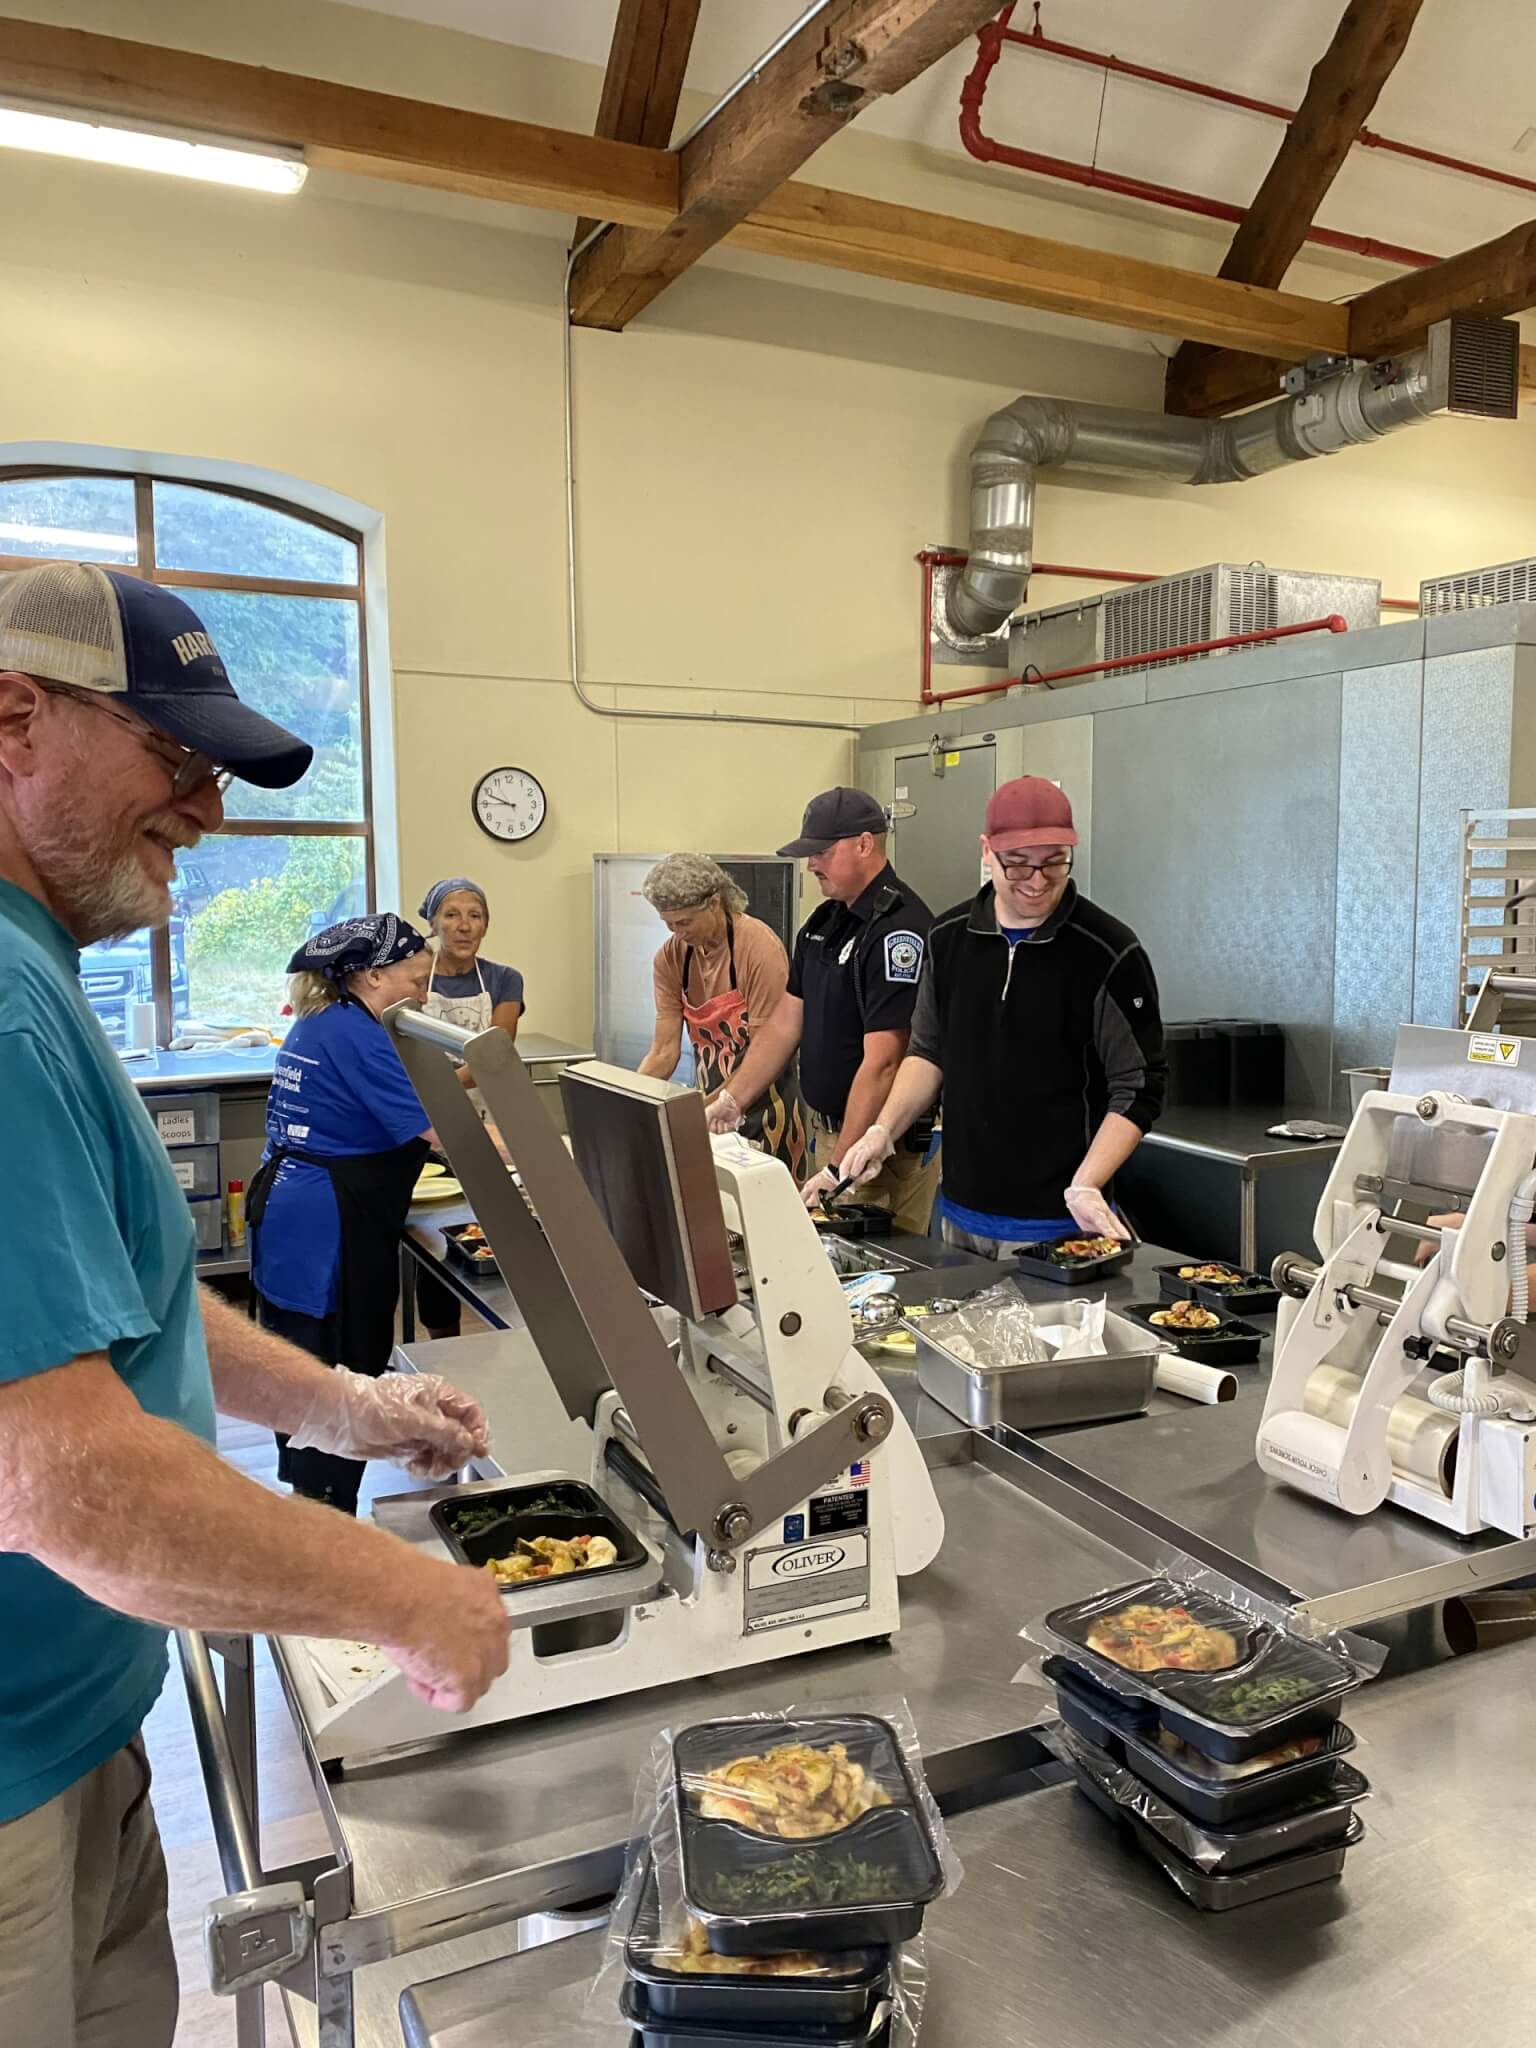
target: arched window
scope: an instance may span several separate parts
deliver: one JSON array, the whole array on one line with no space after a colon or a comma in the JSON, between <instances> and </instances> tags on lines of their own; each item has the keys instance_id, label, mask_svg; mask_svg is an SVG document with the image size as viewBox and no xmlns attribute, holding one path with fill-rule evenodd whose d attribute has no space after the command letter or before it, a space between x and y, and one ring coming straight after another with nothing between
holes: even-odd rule
<instances>
[{"instance_id":1,"label":"arched window","mask_svg":"<svg viewBox=\"0 0 1536 2048\"><path fill-rule=\"evenodd\" d=\"M185 1021L273 1024L283 1003L285 961L308 932L373 906L374 886L362 549L358 535L309 513L251 493L142 475L0 469L0 570L43 559L74 559L117 566L179 590L203 618L244 701L301 734L316 747L315 763L295 789L267 792L236 780L227 794L225 828L179 858L174 914L167 930L87 949L81 965L85 990L114 1043L123 1043L130 1001L155 1000L160 1042Z\"/></svg>"}]
</instances>

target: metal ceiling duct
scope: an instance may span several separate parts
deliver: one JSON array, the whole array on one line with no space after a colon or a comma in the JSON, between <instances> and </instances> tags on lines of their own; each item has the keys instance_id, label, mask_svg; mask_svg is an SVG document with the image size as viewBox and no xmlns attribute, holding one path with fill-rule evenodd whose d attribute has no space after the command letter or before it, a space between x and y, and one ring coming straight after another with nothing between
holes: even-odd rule
<instances>
[{"instance_id":1,"label":"metal ceiling duct","mask_svg":"<svg viewBox=\"0 0 1536 2048\"><path fill-rule=\"evenodd\" d=\"M1283 467L1369 443L1438 413L1458 410L1465 352L1478 349L1486 383L1487 350L1481 344L1481 329L1515 324L1461 320L1436 323L1424 346L1393 358L1320 376L1301 390L1243 415L1206 420L1092 405L1048 397L1022 396L989 418L971 451L971 517L968 564L946 585L944 625L959 638L991 634L1008 620L1025 596L1031 574L1036 475L1043 468L1071 466L1119 474L1153 475L1192 485L1239 482ZM1473 410L1486 414L1498 409L1485 394Z\"/></svg>"}]
</instances>

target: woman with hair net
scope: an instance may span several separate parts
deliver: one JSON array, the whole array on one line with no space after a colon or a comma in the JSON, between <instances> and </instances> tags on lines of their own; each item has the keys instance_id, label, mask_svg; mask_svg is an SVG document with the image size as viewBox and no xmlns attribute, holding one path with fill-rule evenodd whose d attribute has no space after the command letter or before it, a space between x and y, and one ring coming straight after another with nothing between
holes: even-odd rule
<instances>
[{"instance_id":1,"label":"woman with hair net","mask_svg":"<svg viewBox=\"0 0 1536 2048\"><path fill-rule=\"evenodd\" d=\"M746 894L722 866L701 854L673 853L655 864L641 889L671 934L653 961L656 1020L652 1047L640 1064L640 1074L669 1079L679 1063L685 1025L695 1057L697 1085L708 1100L723 1088L747 1051L753 1032L767 1022L785 992L790 964L782 942L768 925L748 913ZM792 1066L759 1098L742 1129L748 1140L784 1160L799 1181L808 1151Z\"/></svg>"}]
</instances>

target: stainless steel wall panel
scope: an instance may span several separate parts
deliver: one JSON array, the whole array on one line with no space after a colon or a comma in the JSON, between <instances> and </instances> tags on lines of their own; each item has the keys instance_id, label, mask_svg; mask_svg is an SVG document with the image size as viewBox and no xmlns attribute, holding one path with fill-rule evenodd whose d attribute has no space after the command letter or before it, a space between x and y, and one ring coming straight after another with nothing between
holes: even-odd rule
<instances>
[{"instance_id":1,"label":"stainless steel wall panel","mask_svg":"<svg viewBox=\"0 0 1536 2048\"><path fill-rule=\"evenodd\" d=\"M1240 1015L1281 1022L1288 1036L1288 1094L1299 1102L1328 1102L1332 1077L1332 1023L1341 679L1334 674L1247 691L1220 690L1148 705L1097 719L1093 746L1094 899L1136 929L1153 959L1166 1017Z\"/></svg>"},{"instance_id":2,"label":"stainless steel wall panel","mask_svg":"<svg viewBox=\"0 0 1536 2048\"><path fill-rule=\"evenodd\" d=\"M1515 657L1512 643L1425 659L1419 795L1417 898L1412 1023L1447 1026L1457 1022L1460 919L1461 810L1479 805L1497 809L1509 803Z\"/></svg>"},{"instance_id":3,"label":"stainless steel wall panel","mask_svg":"<svg viewBox=\"0 0 1536 2048\"><path fill-rule=\"evenodd\" d=\"M1348 1093L1336 1070L1353 1065L1390 1064L1396 1026L1410 1015L1413 998L1422 695L1422 663L1413 661L1345 673L1342 680L1334 978L1333 1105L1347 1110Z\"/></svg>"},{"instance_id":4,"label":"stainless steel wall panel","mask_svg":"<svg viewBox=\"0 0 1536 2048\"><path fill-rule=\"evenodd\" d=\"M1039 775L1059 783L1071 801L1080 838L1075 871L1080 888L1091 895L1093 888L1093 753L1095 729L1099 721L1092 716L1037 722L1000 737L998 754L1000 782L1008 775ZM1018 752L1013 756L1004 741L1016 740Z\"/></svg>"},{"instance_id":5,"label":"stainless steel wall panel","mask_svg":"<svg viewBox=\"0 0 1536 2048\"><path fill-rule=\"evenodd\" d=\"M1536 604L1525 603L1476 608L1454 613L1432 615L1424 620L1426 655L1461 653L1513 644L1536 645Z\"/></svg>"}]
</instances>

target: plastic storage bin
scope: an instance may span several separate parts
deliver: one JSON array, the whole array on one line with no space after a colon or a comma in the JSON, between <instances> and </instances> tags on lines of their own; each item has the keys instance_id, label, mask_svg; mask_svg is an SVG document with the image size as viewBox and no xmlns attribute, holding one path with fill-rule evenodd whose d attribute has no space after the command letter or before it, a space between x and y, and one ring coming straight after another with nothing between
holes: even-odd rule
<instances>
[{"instance_id":1,"label":"plastic storage bin","mask_svg":"<svg viewBox=\"0 0 1536 2048\"><path fill-rule=\"evenodd\" d=\"M178 1185L190 1201L222 1195L219 1148L216 1143L179 1145L168 1149L170 1160Z\"/></svg>"},{"instance_id":2,"label":"plastic storage bin","mask_svg":"<svg viewBox=\"0 0 1536 2048\"><path fill-rule=\"evenodd\" d=\"M222 1250L224 1237L223 1224L223 1203L217 1193L188 1200L188 1207L193 1219L198 1252Z\"/></svg>"},{"instance_id":3,"label":"plastic storage bin","mask_svg":"<svg viewBox=\"0 0 1536 2048\"><path fill-rule=\"evenodd\" d=\"M148 1094L146 1101L158 1135L167 1147L197 1144L217 1144L220 1136L220 1097L214 1092Z\"/></svg>"}]
</instances>

